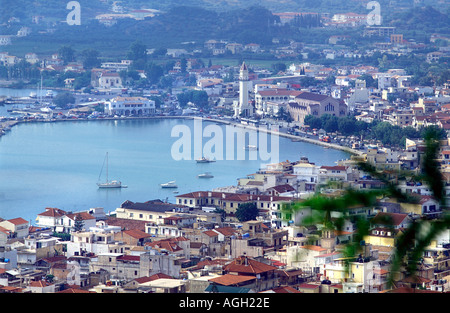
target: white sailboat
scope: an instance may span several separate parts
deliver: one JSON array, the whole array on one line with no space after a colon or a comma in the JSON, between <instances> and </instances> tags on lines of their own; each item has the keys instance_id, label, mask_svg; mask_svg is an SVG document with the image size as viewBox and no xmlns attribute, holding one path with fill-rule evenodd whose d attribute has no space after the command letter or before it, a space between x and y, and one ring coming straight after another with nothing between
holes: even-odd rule
<instances>
[{"instance_id":1,"label":"white sailboat","mask_svg":"<svg viewBox=\"0 0 450 313\"><path fill-rule=\"evenodd\" d=\"M102 174L103 168L106 161L106 181L102 183L100 182L97 183L98 187L101 188L125 188L128 186L122 185L122 183L120 181L114 180L109 181L108 174L108 153L106 153L105 159L103 164L102 169L99 175L99 181Z\"/></svg>"}]
</instances>

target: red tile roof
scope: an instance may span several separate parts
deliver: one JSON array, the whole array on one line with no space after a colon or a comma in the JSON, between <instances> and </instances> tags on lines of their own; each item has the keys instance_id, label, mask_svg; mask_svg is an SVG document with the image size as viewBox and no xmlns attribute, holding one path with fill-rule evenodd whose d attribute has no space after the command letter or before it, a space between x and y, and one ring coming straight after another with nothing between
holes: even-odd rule
<instances>
[{"instance_id":1,"label":"red tile roof","mask_svg":"<svg viewBox=\"0 0 450 313\"><path fill-rule=\"evenodd\" d=\"M175 243L165 240L161 240L159 241L151 242L144 244L147 246L149 246L155 249L163 249L172 252L182 251L183 249L181 248Z\"/></svg>"},{"instance_id":2,"label":"red tile roof","mask_svg":"<svg viewBox=\"0 0 450 313\"><path fill-rule=\"evenodd\" d=\"M24 219L19 217L20 218L9 219L8 221L13 224L16 225L20 225L29 223Z\"/></svg>"},{"instance_id":3,"label":"red tile roof","mask_svg":"<svg viewBox=\"0 0 450 313\"><path fill-rule=\"evenodd\" d=\"M151 235L147 233L137 229L130 229L132 230L127 230L123 231L124 234L128 234L127 235L136 239L141 239L151 237Z\"/></svg>"},{"instance_id":4,"label":"red tile roof","mask_svg":"<svg viewBox=\"0 0 450 313\"><path fill-rule=\"evenodd\" d=\"M56 208L47 208L45 209L46 211L37 215L42 216L57 217L61 217L65 215L66 213L66 212L60 209Z\"/></svg>"},{"instance_id":5,"label":"red tile roof","mask_svg":"<svg viewBox=\"0 0 450 313\"><path fill-rule=\"evenodd\" d=\"M229 201L243 201L241 202L248 201L290 201L293 199L289 197L272 196L266 195L256 195L244 194L221 192L199 191L195 191L197 192L192 192L176 196L176 198L192 198L196 199L203 198L214 198L221 199Z\"/></svg>"},{"instance_id":6,"label":"red tile roof","mask_svg":"<svg viewBox=\"0 0 450 313\"><path fill-rule=\"evenodd\" d=\"M210 237L217 237L219 234L216 232L212 230L209 230L205 231L202 233Z\"/></svg>"},{"instance_id":7,"label":"red tile roof","mask_svg":"<svg viewBox=\"0 0 450 313\"><path fill-rule=\"evenodd\" d=\"M41 288L50 286L53 284L50 284L50 283L46 281L41 280L39 281L31 281L29 284L30 287L41 287Z\"/></svg>"},{"instance_id":8,"label":"red tile roof","mask_svg":"<svg viewBox=\"0 0 450 313\"><path fill-rule=\"evenodd\" d=\"M86 212L75 212L77 213L66 214L66 216L73 220L76 220L77 216L80 216L82 220L90 220L94 219L95 221L95 217L90 214Z\"/></svg>"},{"instance_id":9,"label":"red tile roof","mask_svg":"<svg viewBox=\"0 0 450 313\"><path fill-rule=\"evenodd\" d=\"M233 261L225 266L224 269L227 272L241 273L250 274L254 275L268 272L273 271L277 269L277 267L266 264L247 257L244 256L237 258Z\"/></svg>"},{"instance_id":10,"label":"red tile roof","mask_svg":"<svg viewBox=\"0 0 450 313\"><path fill-rule=\"evenodd\" d=\"M272 289L273 292L278 293L302 293L302 292L289 286L283 286L285 287L280 287Z\"/></svg>"},{"instance_id":11,"label":"red tile roof","mask_svg":"<svg viewBox=\"0 0 450 313\"><path fill-rule=\"evenodd\" d=\"M235 275L231 274L226 274L221 276L210 279L208 281L216 283L220 285L227 286L237 285L244 282L249 282L256 279L256 277L252 276Z\"/></svg>"}]
</instances>

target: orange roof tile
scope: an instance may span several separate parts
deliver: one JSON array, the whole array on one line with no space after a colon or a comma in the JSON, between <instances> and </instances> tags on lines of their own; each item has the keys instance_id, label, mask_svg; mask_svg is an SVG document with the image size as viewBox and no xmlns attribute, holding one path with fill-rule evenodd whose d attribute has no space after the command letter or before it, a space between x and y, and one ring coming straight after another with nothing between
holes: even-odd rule
<instances>
[{"instance_id":1,"label":"orange roof tile","mask_svg":"<svg viewBox=\"0 0 450 313\"><path fill-rule=\"evenodd\" d=\"M225 266L224 269L225 271L230 272L243 273L256 275L257 274L263 273L276 270L278 268L255 260L244 256L241 257L237 258L233 261Z\"/></svg>"},{"instance_id":2,"label":"orange roof tile","mask_svg":"<svg viewBox=\"0 0 450 313\"><path fill-rule=\"evenodd\" d=\"M19 217L20 218L16 218L8 220L10 222L15 225L20 225L29 223L24 219Z\"/></svg>"},{"instance_id":3,"label":"orange roof tile","mask_svg":"<svg viewBox=\"0 0 450 313\"><path fill-rule=\"evenodd\" d=\"M54 208L47 208L45 209L46 211L37 215L41 216L58 217L60 217L66 214L66 212L60 209Z\"/></svg>"},{"instance_id":4,"label":"orange roof tile","mask_svg":"<svg viewBox=\"0 0 450 313\"><path fill-rule=\"evenodd\" d=\"M249 282L256 279L256 277L254 276L232 275L234 274L226 274L221 276L210 279L208 281L212 282L225 286L230 286L239 284L245 282Z\"/></svg>"}]
</instances>

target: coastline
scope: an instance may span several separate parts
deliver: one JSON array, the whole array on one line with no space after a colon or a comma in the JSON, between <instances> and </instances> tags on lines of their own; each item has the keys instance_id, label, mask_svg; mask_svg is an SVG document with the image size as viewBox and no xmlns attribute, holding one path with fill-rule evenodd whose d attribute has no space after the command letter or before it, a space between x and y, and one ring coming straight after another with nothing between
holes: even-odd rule
<instances>
[{"instance_id":1,"label":"coastline","mask_svg":"<svg viewBox=\"0 0 450 313\"><path fill-rule=\"evenodd\" d=\"M235 125L233 126L256 131L260 131L290 139L318 145L328 148L339 150L355 155L361 155L363 152L351 148L331 143L324 142L310 138L289 134L264 128L257 127L250 125L246 125L239 123L218 119L208 118L193 116L151 116L149 117L109 117L93 119L84 118L68 119L23 120L9 120L0 122L0 138L4 135L16 125L24 123L46 123L65 122L88 121L118 120L143 119L185 119L190 120L201 119L210 122L219 123L227 125Z\"/></svg>"}]
</instances>

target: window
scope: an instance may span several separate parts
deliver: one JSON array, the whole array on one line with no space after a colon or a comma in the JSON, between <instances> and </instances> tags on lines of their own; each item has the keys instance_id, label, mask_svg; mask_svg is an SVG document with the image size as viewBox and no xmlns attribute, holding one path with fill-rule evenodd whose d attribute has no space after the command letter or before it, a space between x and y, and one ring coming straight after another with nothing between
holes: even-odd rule
<instances>
[{"instance_id":1,"label":"window","mask_svg":"<svg viewBox=\"0 0 450 313\"><path fill-rule=\"evenodd\" d=\"M325 110L326 112L333 111L334 111L334 105L333 105L330 103L329 103L325 106Z\"/></svg>"}]
</instances>

